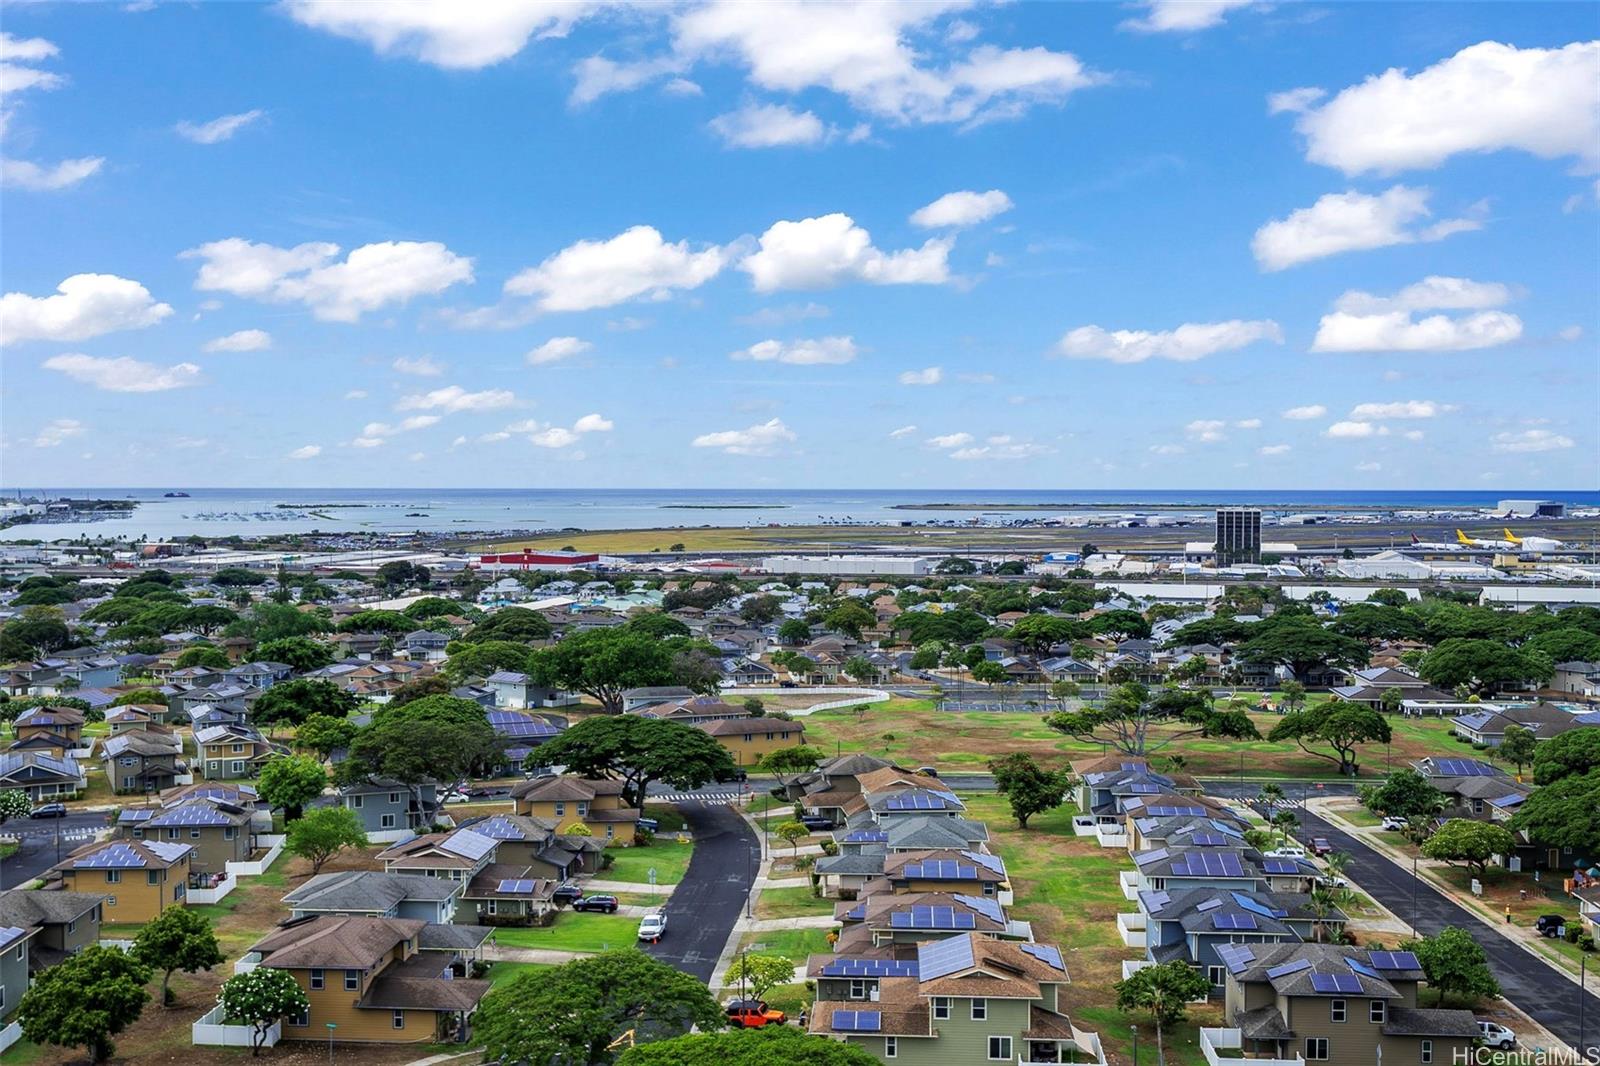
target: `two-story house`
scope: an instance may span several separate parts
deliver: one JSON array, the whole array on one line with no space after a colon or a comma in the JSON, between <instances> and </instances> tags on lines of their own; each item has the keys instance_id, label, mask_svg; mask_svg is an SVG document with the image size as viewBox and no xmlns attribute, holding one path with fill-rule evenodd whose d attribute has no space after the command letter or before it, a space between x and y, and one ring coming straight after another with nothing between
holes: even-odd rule
<instances>
[{"instance_id":1,"label":"two-story house","mask_svg":"<svg viewBox=\"0 0 1600 1066\"><path fill-rule=\"evenodd\" d=\"M316 875L280 898L290 908L293 919L321 915L342 915L408 919L447 924L454 921L463 886L462 882L419 874L372 871L344 871Z\"/></svg>"},{"instance_id":2,"label":"two-story house","mask_svg":"<svg viewBox=\"0 0 1600 1066\"><path fill-rule=\"evenodd\" d=\"M190 860L192 873L199 878L225 875L228 862L248 862L254 852L256 839L252 827L253 811L249 808L220 800L193 797L164 807L148 808L126 808L119 813L116 825L117 835L125 839L185 843L194 848Z\"/></svg>"},{"instance_id":3,"label":"two-story house","mask_svg":"<svg viewBox=\"0 0 1600 1066\"><path fill-rule=\"evenodd\" d=\"M470 828L460 828L450 832L426 834L391 846L377 856L388 872L409 873L449 880L462 886L455 919L466 924L509 924L526 921L530 916L550 908L555 883L537 877L527 864L497 861L498 840Z\"/></svg>"},{"instance_id":4,"label":"two-story house","mask_svg":"<svg viewBox=\"0 0 1600 1066\"><path fill-rule=\"evenodd\" d=\"M342 806L357 813L369 838L377 842L390 842L402 839L437 822L441 806L436 782L428 781L412 784L382 777L340 786L336 795L323 797L312 804L318 806Z\"/></svg>"},{"instance_id":5,"label":"two-story house","mask_svg":"<svg viewBox=\"0 0 1600 1066\"><path fill-rule=\"evenodd\" d=\"M411 661L441 662L448 658L446 648L450 641L449 637L442 633L421 629L405 635L399 642L399 647Z\"/></svg>"},{"instance_id":6,"label":"two-story house","mask_svg":"<svg viewBox=\"0 0 1600 1066\"><path fill-rule=\"evenodd\" d=\"M28 968L21 983L0 982L7 985L6 1004L12 1008L26 986L27 973L37 973L98 942L101 922L101 908L105 897L99 893L14 889L0 892L0 928L19 928L36 932L29 944Z\"/></svg>"},{"instance_id":7,"label":"two-story house","mask_svg":"<svg viewBox=\"0 0 1600 1066\"><path fill-rule=\"evenodd\" d=\"M484 680L484 686L494 693L496 707L507 709L523 709L576 705L581 697L576 693L566 692L550 686L539 684L525 673L514 671L497 671Z\"/></svg>"},{"instance_id":8,"label":"two-story house","mask_svg":"<svg viewBox=\"0 0 1600 1066\"><path fill-rule=\"evenodd\" d=\"M66 891L104 893L103 919L112 923L141 924L152 919L168 906L182 905L186 897L192 849L187 843L144 840L114 840L80 847L51 869L47 879L59 880Z\"/></svg>"},{"instance_id":9,"label":"two-story house","mask_svg":"<svg viewBox=\"0 0 1600 1066\"><path fill-rule=\"evenodd\" d=\"M1319 910L1309 894L1203 890L1174 893L1163 891L1140 892L1139 898L1146 925L1146 959L1158 964L1179 958L1207 974L1215 995L1222 995L1227 970L1218 952L1231 944L1335 940L1348 919L1336 906Z\"/></svg>"},{"instance_id":10,"label":"two-story house","mask_svg":"<svg viewBox=\"0 0 1600 1066\"><path fill-rule=\"evenodd\" d=\"M577 825L587 826L595 838L620 845L632 845L640 812L623 799L623 782L607 778L585 778L574 775L559 775L531 779L515 785L511 791L515 813L540 819L554 825L558 833L567 834Z\"/></svg>"},{"instance_id":11,"label":"two-story house","mask_svg":"<svg viewBox=\"0 0 1600 1066\"><path fill-rule=\"evenodd\" d=\"M245 725L219 725L197 729L194 734L198 764L204 777L208 779L237 779L254 777L264 762L282 749L267 741L255 727Z\"/></svg>"},{"instance_id":12,"label":"two-story house","mask_svg":"<svg viewBox=\"0 0 1600 1066\"><path fill-rule=\"evenodd\" d=\"M77 794L87 786L82 766L71 757L58 757L42 752L8 752L0 752L0 789L17 789L23 791L31 802L40 803Z\"/></svg>"},{"instance_id":13,"label":"two-story house","mask_svg":"<svg viewBox=\"0 0 1600 1066\"><path fill-rule=\"evenodd\" d=\"M798 721L746 715L738 718L720 719L697 723L695 727L708 734L730 753L737 767L754 767L765 755L782 748L793 747L804 743L804 726Z\"/></svg>"},{"instance_id":14,"label":"two-story house","mask_svg":"<svg viewBox=\"0 0 1600 1066\"><path fill-rule=\"evenodd\" d=\"M64 707L42 706L30 709L16 719L13 726L15 740L11 746L12 750L42 750L60 757L83 746L82 738L85 716L81 711Z\"/></svg>"},{"instance_id":15,"label":"two-story house","mask_svg":"<svg viewBox=\"0 0 1600 1066\"><path fill-rule=\"evenodd\" d=\"M9 1025L29 985L29 975L32 970L31 947L40 930L33 927L10 926L0 923L0 1025Z\"/></svg>"},{"instance_id":16,"label":"two-story house","mask_svg":"<svg viewBox=\"0 0 1600 1066\"><path fill-rule=\"evenodd\" d=\"M1297 1054L1309 1062L1346 1066L1369 1066L1379 1060L1390 1066L1430 1066L1469 1061L1479 1028L1471 1011L1418 1008L1417 989L1426 979L1416 956L1409 952L1370 951L1343 946L1304 944L1239 944L1219 950L1228 972L1223 1011L1226 1025L1237 1030L1245 1055L1283 1059Z\"/></svg>"},{"instance_id":17,"label":"two-story house","mask_svg":"<svg viewBox=\"0 0 1600 1066\"><path fill-rule=\"evenodd\" d=\"M163 731L132 731L109 737L102 745L103 766L108 780L114 792L120 794L156 792L173 787L179 777L188 774L188 768L182 759L182 740L177 735Z\"/></svg>"},{"instance_id":18,"label":"two-story house","mask_svg":"<svg viewBox=\"0 0 1600 1066\"><path fill-rule=\"evenodd\" d=\"M490 982L453 977L454 959L447 954L423 950L420 940L426 922L410 919L356 916L316 916L290 921L256 943L250 950L262 966L289 972L308 996L309 1007L285 1020L284 1033L287 1038L357 1043L415 1043L460 1042L468 1040L470 1016L490 987Z\"/></svg>"}]
</instances>

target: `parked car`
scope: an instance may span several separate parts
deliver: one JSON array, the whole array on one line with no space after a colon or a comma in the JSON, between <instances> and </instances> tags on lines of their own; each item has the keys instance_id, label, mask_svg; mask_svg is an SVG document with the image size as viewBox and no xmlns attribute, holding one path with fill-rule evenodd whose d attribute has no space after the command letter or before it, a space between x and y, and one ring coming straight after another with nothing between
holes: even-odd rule
<instances>
[{"instance_id":1,"label":"parked car","mask_svg":"<svg viewBox=\"0 0 1600 1066\"><path fill-rule=\"evenodd\" d=\"M765 1000L735 999L726 1006L726 1015L733 1024L748 1028L759 1028L773 1024L780 1025L786 1023L786 1013L770 1008Z\"/></svg>"},{"instance_id":2,"label":"parked car","mask_svg":"<svg viewBox=\"0 0 1600 1066\"><path fill-rule=\"evenodd\" d=\"M636 824L637 828L653 833L657 832L659 828L659 822L656 818L640 817Z\"/></svg>"},{"instance_id":3,"label":"parked car","mask_svg":"<svg viewBox=\"0 0 1600 1066\"><path fill-rule=\"evenodd\" d=\"M577 885L564 884L556 888L552 895L552 901L558 905L576 903L584 895Z\"/></svg>"},{"instance_id":4,"label":"parked car","mask_svg":"<svg viewBox=\"0 0 1600 1066\"><path fill-rule=\"evenodd\" d=\"M1408 824L1408 820L1402 817L1391 815L1383 817L1381 827L1383 830L1392 831L1402 831L1406 829Z\"/></svg>"},{"instance_id":5,"label":"parked car","mask_svg":"<svg viewBox=\"0 0 1600 1066\"><path fill-rule=\"evenodd\" d=\"M782 688L793 688L797 687L797 683L791 680L781 680L778 685Z\"/></svg>"},{"instance_id":6,"label":"parked car","mask_svg":"<svg viewBox=\"0 0 1600 1066\"><path fill-rule=\"evenodd\" d=\"M1324 887L1334 889L1345 889L1351 887L1350 883L1346 878L1334 876L1322 876L1317 879L1317 883Z\"/></svg>"},{"instance_id":7,"label":"parked car","mask_svg":"<svg viewBox=\"0 0 1600 1066\"><path fill-rule=\"evenodd\" d=\"M937 770L934 766L919 766L915 771L917 774L936 778L939 776Z\"/></svg>"},{"instance_id":8,"label":"parked car","mask_svg":"<svg viewBox=\"0 0 1600 1066\"><path fill-rule=\"evenodd\" d=\"M1311 847L1314 854L1320 857L1325 856L1332 853L1333 847L1327 838L1318 836L1313 838L1311 842Z\"/></svg>"},{"instance_id":9,"label":"parked car","mask_svg":"<svg viewBox=\"0 0 1600 1066\"><path fill-rule=\"evenodd\" d=\"M1280 858L1303 859L1307 856L1306 850L1297 844L1287 843L1280 845L1272 850L1263 853L1266 858Z\"/></svg>"},{"instance_id":10,"label":"parked car","mask_svg":"<svg viewBox=\"0 0 1600 1066\"><path fill-rule=\"evenodd\" d=\"M726 771L718 774L716 778L717 783L722 784L737 782L743 782L748 780L748 771L736 768L731 771Z\"/></svg>"},{"instance_id":11,"label":"parked car","mask_svg":"<svg viewBox=\"0 0 1600 1066\"><path fill-rule=\"evenodd\" d=\"M593 895L583 897L573 901L571 906L574 911L588 912L615 913L620 905L616 896L610 895Z\"/></svg>"},{"instance_id":12,"label":"parked car","mask_svg":"<svg viewBox=\"0 0 1600 1066\"><path fill-rule=\"evenodd\" d=\"M1541 936L1548 938L1558 938L1564 936L1566 921L1564 916L1556 914L1540 915L1535 921L1534 928Z\"/></svg>"},{"instance_id":13,"label":"parked car","mask_svg":"<svg viewBox=\"0 0 1600 1066\"><path fill-rule=\"evenodd\" d=\"M642 919L638 928L637 936L639 940L655 943L664 935L667 923L667 918L663 913L658 912L647 915Z\"/></svg>"},{"instance_id":14,"label":"parked car","mask_svg":"<svg viewBox=\"0 0 1600 1066\"><path fill-rule=\"evenodd\" d=\"M30 813L29 818L52 818L65 817L68 811L65 805L60 803L48 803L35 808Z\"/></svg>"},{"instance_id":15,"label":"parked car","mask_svg":"<svg viewBox=\"0 0 1600 1066\"><path fill-rule=\"evenodd\" d=\"M809 815L803 815L798 819L807 829L816 830L830 830L835 827L835 823L830 817L819 815Z\"/></svg>"},{"instance_id":16,"label":"parked car","mask_svg":"<svg viewBox=\"0 0 1600 1066\"><path fill-rule=\"evenodd\" d=\"M1516 1035L1512 1030L1501 1024L1489 1021L1479 1020L1477 1024L1480 1032L1480 1040L1488 1046L1500 1049L1508 1049L1514 1047L1517 1041Z\"/></svg>"}]
</instances>

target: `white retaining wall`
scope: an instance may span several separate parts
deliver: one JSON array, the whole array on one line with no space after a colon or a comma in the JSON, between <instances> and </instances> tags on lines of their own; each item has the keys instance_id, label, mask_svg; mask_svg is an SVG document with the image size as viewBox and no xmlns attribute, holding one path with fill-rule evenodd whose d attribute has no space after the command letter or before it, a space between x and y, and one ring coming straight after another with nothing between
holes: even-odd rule
<instances>
[{"instance_id":1,"label":"white retaining wall","mask_svg":"<svg viewBox=\"0 0 1600 1066\"><path fill-rule=\"evenodd\" d=\"M257 838L259 844L269 849L260 861L250 862L226 862L225 869L229 877L242 876L258 876L264 873L281 854L286 837L282 835L262 835Z\"/></svg>"},{"instance_id":2,"label":"white retaining wall","mask_svg":"<svg viewBox=\"0 0 1600 1066\"><path fill-rule=\"evenodd\" d=\"M219 1003L192 1025L192 1044L200 1046L254 1047L254 1027L247 1025L223 1025L222 1007ZM273 1047L281 1038L281 1021L273 1023L266 1033L262 1046Z\"/></svg>"},{"instance_id":3,"label":"white retaining wall","mask_svg":"<svg viewBox=\"0 0 1600 1066\"><path fill-rule=\"evenodd\" d=\"M14 1021L0 1030L0 1052L3 1052L19 1041L22 1036L20 1022Z\"/></svg>"},{"instance_id":4,"label":"white retaining wall","mask_svg":"<svg viewBox=\"0 0 1600 1066\"><path fill-rule=\"evenodd\" d=\"M814 695L845 696L849 697L822 702L802 709L794 709L787 712L796 716L804 716L819 711L854 706L864 703L886 702L892 698L890 693L877 688L853 688L838 686L818 686L789 688L775 687L741 687L737 689L737 695Z\"/></svg>"},{"instance_id":5,"label":"white retaining wall","mask_svg":"<svg viewBox=\"0 0 1600 1066\"><path fill-rule=\"evenodd\" d=\"M190 904L209 904L218 902L232 892L238 883L237 877L230 871L221 882L209 889L188 889L186 895L186 902Z\"/></svg>"}]
</instances>

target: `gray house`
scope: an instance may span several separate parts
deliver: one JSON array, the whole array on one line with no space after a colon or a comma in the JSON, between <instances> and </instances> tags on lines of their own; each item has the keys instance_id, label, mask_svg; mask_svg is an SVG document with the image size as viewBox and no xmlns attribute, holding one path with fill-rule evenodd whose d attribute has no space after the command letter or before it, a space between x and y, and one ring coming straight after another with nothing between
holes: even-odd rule
<instances>
[{"instance_id":1,"label":"gray house","mask_svg":"<svg viewBox=\"0 0 1600 1066\"><path fill-rule=\"evenodd\" d=\"M326 914L412 919L433 923L452 922L464 886L462 882L423 875L372 871L347 871L317 875L282 897L282 902L290 907L293 919Z\"/></svg>"},{"instance_id":2,"label":"gray house","mask_svg":"<svg viewBox=\"0 0 1600 1066\"><path fill-rule=\"evenodd\" d=\"M355 811L361 819L367 835L378 842L394 842L420 830L424 831L438 820L440 809L436 783L430 782L412 785L388 778L374 778L357 785L341 786L336 797L323 798L318 805L339 805Z\"/></svg>"},{"instance_id":3,"label":"gray house","mask_svg":"<svg viewBox=\"0 0 1600 1066\"><path fill-rule=\"evenodd\" d=\"M98 942L102 917L102 904L106 897L97 893L14 889L0 893L0 928L19 928L37 932L28 946L28 967L34 973L58 963L87 947ZM26 989L26 983L12 986L6 974L0 981L9 987ZM16 1007L8 993L6 1010Z\"/></svg>"},{"instance_id":4,"label":"gray house","mask_svg":"<svg viewBox=\"0 0 1600 1066\"><path fill-rule=\"evenodd\" d=\"M29 986L30 958L30 945L38 933L37 928L28 928L0 925L0 1023L8 1023L15 1012Z\"/></svg>"}]
</instances>

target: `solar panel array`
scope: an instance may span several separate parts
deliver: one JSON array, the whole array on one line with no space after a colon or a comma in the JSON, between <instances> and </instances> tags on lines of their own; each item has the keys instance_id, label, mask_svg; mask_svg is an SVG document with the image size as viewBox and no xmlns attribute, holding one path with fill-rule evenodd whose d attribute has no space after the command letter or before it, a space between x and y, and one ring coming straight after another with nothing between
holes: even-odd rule
<instances>
[{"instance_id":1,"label":"solar panel array","mask_svg":"<svg viewBox=\"0 0 1600 1066\"><path fill-rule=\"evenodd\" d=\"M860 920L864 919L866 912L866 903L862 902L844 914L843 920Z\"/></svg>"},{"instance_id":2,"label":"solar panel array","mask_svg":"<svg viewBox=\"0 0 1600 1066\"><path fill-rule=\"evenodd\" d=\"M1161 805L1146 808L1147 813L1156 817L1177 817L1181 816L1194 817L1204 816L1206 812L1205 808L1197 806L1177 806Z\"/></svg>"},{"instance_id":3,"label":"solar panel array","mask_svg":"<svg viewBox=\"0 0 1600 1066\"><path fill-rule=\"evenodd\" d=\"M509 879L499 881L497 891L502 894L531 894L534 889L535 881L530 879Z\"/></svg>"},{"instance_id":4,"label":"solar panel array","mask_svg":"<svg viewBox=\"0 0 1600 1066\"><path fill-rule=\"evenodd\" d=\"M1128 786L1128 791L1135 795L1152 795L1159 794L1162 790L1159 786L1147 783L1136 783Z\"/></svg>"},{"instance_id":5,"label":"solar panel array","mask_svg":"<svg viewBox=\"0 0 1600 1066\"><path fill-rule=\"evenodd\" d=\"M1347 958L1346 961L1350 968L1356 973L1361 974L1376 979L1383 979L1381 974L1371 967L1364 963L1354 958Z\"/></svg>"},{"instance_id":6,"label":"solar panel array","mask_svg":"<svg viewBox=\"0 0 1600 1066\"><path fill-rule=\"evenodd\" d=\"M1196 846L1210 847L1227 846L1231 843L1228 838L1220 834L1210 833L1196 833L1191 836L1191 843Z\"/></svg>"},{"instance_id":7,"label":"solar panel array","mask_svg":"<svg viewBox=\"0 0 1600 1066\"><path fill-rule=\"evenodd\" d=\"M106 869L127 868L143 868L147 863L145 856L127 843L112 843L91 854L80 857L74 863L74 868Z\"/></svg>"},{"instance_id":8,"label":"solar panel array","mask_svg":"<svg viewBox=\"0 0 1600 1066\"><path fill-rule=\"evenodd\" d=\"M469 828L452 834L440 843L440 847L447 852L475 861L487 854L496 846L496 841Z\"/></svg>"},{"instance_id":9,"label":"solar panel array","mask_svg":"<svg viewBox=\"0 0 1600 1066\"><path fill-rule=\"evenodd\" d=\"M1017 945L1021 951L1065 973L1065 967L1059 949L1052 945L1032 943L1025 943Z\"/></svg>"},{"instance_id":10,"label":"solar panel array","mask_svg":"<svg viewBox=\"0 0 1600 1066\"><path fill-rule=\"evenodd\" d=\"M1243 877L1244 873L1238 855L1230 852L1217 854L1202 852L1185 852L1172 865L1172 873L1177 876L1194 876Z\"/></svg>"},{"instance_id":11,"label":"solar panel array","mask_svg":"<svg viewBox=\"0 0 1600 1066\"><path fill-rule=\"evenodd\" d=\"M955 937L948 939L928 942L918 946L919 977L924 981L936 979L972 967L974 963L971 937Z\"/></svg>"},{"instance_id":12,"label":"solar panel array","mask_svg":"<svg viewBox=\"0 0 1600 1066\"><path fill-rule=\"evenodd\" d=\"M941 880L969 880L978 878L977 866L957 862L956 860L925 860L920 862L908 863L902 868L902 877Z\"/></svg>"},{"instance_id":13,"label":"solar panel array","mask_svg":"<svg viewBox=\"0 0 1600 1066\"><path fill-rule=\"evenodd\" d=\"M1148 913L1157 913L1164 909L1171 901L1170 893L1164 891L1143 891L1139 893L1140 900L1145 904L1145 908Z\"/></svg>"},{"instance_id":14,"label":"solar panel array","mask_svg":"<svg viewBox=\"0 0 1600 1066\"><path fill-rule=\"evenodd\" d=\"M496 732L506 736L521 737L554 737L562 731L547 721L528 715L510 711L492 711L488 713L488 722Z\"/></svg>"},{"instance_id":15,"label":"solar panel array","mask_svg":"<svg viewBox=\"0 0 1600 1066\"><path fill-rule=\"evenodd\" d=\"M182 805L165 810L147 822L150 827L182 826L187 827L222 826L233 825L234 819L208 802L196 802Z\"/></svg>"},{"instance_id":16,"label":"solar panel array","mask_svg":"<svg viewBox=\"0 0 1600 1066\"><path fill-rule=\"evenodd\" d=\"M1212 827L1218 831L1226 835L1230 835L1242 839L1243 833L1238 827L1214 818L1209 820Z\"/></svg>"},{"instance_id":17,"label":"solar panel array","mask_svg":"<svg viewBox=\"0 0 1600 1066\"><path fill-rule=\"evenodd\" d=\"M824 965L820 972L823 977L858 978L918 977L918 963L914 960L876 959L837 959Z\"/></svg>"},{"instance_id":18,"label":"solar panel array","mask_svg":"<svg viewBox=\"0 0 1600 1066\"><path fill-rule=\"evenodd\" d=\"M1267 978L1274 979L1298 973L1311 968L1312 963L1304 959L1300 959L1268 969L1266 973Z\"/></svg>"},{"instance_id":19,"label":"solar panel array","mask_svg":"<svg viewBox=\"0 0 1600 1066\"><path fill-rule=\"evenodd\" d=\"M943 810L959 808L960 804L954 797L943 794L914 790L894 794L887 800L886 809L893 811L916 810Z\"/></svg>"},{"instance_id":20,"label":"solar panel array","mask_svg":"<svg viewBox=\"0 0 1600 1066\"><path fill-rule=\"evenodd\" d=\"M1311 978L1313 990L1320 993L1358 994L1362 992L1362 986L1359 978L1353 974L1334 974L1314 973Z\"/></svg>"},{"instance_id":21,"label":"solar panel array","mask_svg":"<svg viewBox=\"0 0 1600 1066\"><path fill-rule=\"evenodd\" d=\"M1287 910L1268 907L1250 896L1243 893L1235 892L1231 894L1237 905L1244 909L1260 916L1275 919L1285 918L1288 914Z\"/></svg>"},{"instance_id":22,"label":"solar panel array","mask_svg":"<svg viewBox=\"0 0 1600 1066\"><path fill-rule=\"evenodd\" d=\"M1496 772L1495 768L1476 760L1468 759L1444 758L1433 760L1433 766L1438 773L1445 776L1494 776Z\"/></svg>"},{"instance_id":23,"label":"solar panel array","mask_svg":"<svg viewBox=\"0 0 1600 1066\"><path fill-rule=\"evenodd\" d=\"M987 897L974 897L958 894L954 898L969 910L974 911L996 922L1005 922L1004 913L998 901Z\"/></svg>"},{"instance_id":24,"label":"solar panel array","mask_svg":"<svg viewBox=\"0 0 1600 1066\"><path fill-rule=\"evenodd\" d=\"M1289 875L1301 872L1299 864L1295 860L1283 859L1268 859L1263 861L1262 868L1266 873L1276 875Z\"/></svg>"},{"instance_id":25,"label":"solar panel array","mask_svg":"<svg viewBox=\"0 0 1600 1066\"><path fill-rule=\"evenodd\" d=\"M881 1028L881 1011L834 1010L831 1015L830 1024L833 1030L839 1032L879 1032Z\"/></svg>"},{"instance_id":26,"label":"solar panel array","mask_svg":"<svg viewBox=\"0 0 1600 1066\"><path fill-rule=\"evenodd\" d=\"M1203 913L1218 908L1223 904L1221 898L1212 898L1201 903L1196 906L1196 911Z\"/></svg>"},{"instance_id":27,"label":"solar panel array","mask_svg":"<svg viewBox=\"0 0 1600 1066\"><path fill-rule=\"evenodd\" d=\"M1217 948L1217 954L1231 973L1236 974L1242 972L1255 961L1253 952L1248 946L1240 945L1226 945Z\"/></svg>"},{"instance_id":28,"label":"solar panel array","mask_svg":"<svg viewBox=\"0 0 1600 1066\"><path fill-rule=\"evenodd\" d=\"M992 872L1003 876L1005 872L1003 860L997 855L963 850L961 854L966 858L986 868Z\"/></svg>"},{"instance_id":29,"label":"solar panel array","mask_svg":"<svg viewBox=\"0 0 1600 1066\"><path fill-rule=\"evenodd\" d=\"M885 830L871 829L861 829L849 832L842 838L843 842L852 843L882 843L888 841L888 834Z\"/></svg>"},{"instance_id":30,"label":"solar panel array","mask_svg":"<svg viewBox=\"0 0 1600 1066\"><path fill-rule=\"evenodd\" d=\"M4 949L24 935L25 930L19 927L0 927L0 949Z\"/></svg>"},{"instance_id":31,"label":"solar panel array","mask_svg":"<svg viewBox=\"0 0 1600 1066\"><path fill-rule=\"evenodd\" d=\"M1213 928L1220 930L1257 930L1259 926L1255 915L1249 914L1215 914L1212 918Z\"/></svg>"},{"instance_id":32,"label":"solar panel array","mask_svg":"<svg viewBox=\"0 0 1600 1066\"><path fill-rule=\"evenodd\" d=\"M1420 970L1421 966L1415 953L1408 951L1373 951L1368 954L1372 965L1380 970Z\"/></svg>"},{"instance_id":33,"label":"solar panel array","mask_svg":"<svg viewBox=\"0 0 1600 1066\"><path fill-rule=\"evenodd\" d=\"M917 929L956 930L976 928L976 915L967 911L959 911L949 906L915 906L909 912L901 911L891 914L891 927L898 929Z\"/></svg>"},{"instance_id":34,"label":"solar panel array","mask_svg":"<svg viewBox=\"0 0 1600 1066\"><path fill-rule=\"evenodd\" d=\"M474 824L469 828L475 833L498 840L521 840L526 839L526 835L522 828L502 815L498 815Z\"/></svg>"},{"instance_id":35,"label":"solar panel array","mask_svg":"<svg viewBox=\"0 0 1600 1066\"><path fill-rule=\"evenodd\" d=\"M1159 848L1154 850L1142 853L1134 856L1134 860L1137 865L1142 866L1148 863L1159 861L1167 858L1169 854L1168 850L1164 848Z\"/></svg>"}]
</instances>

